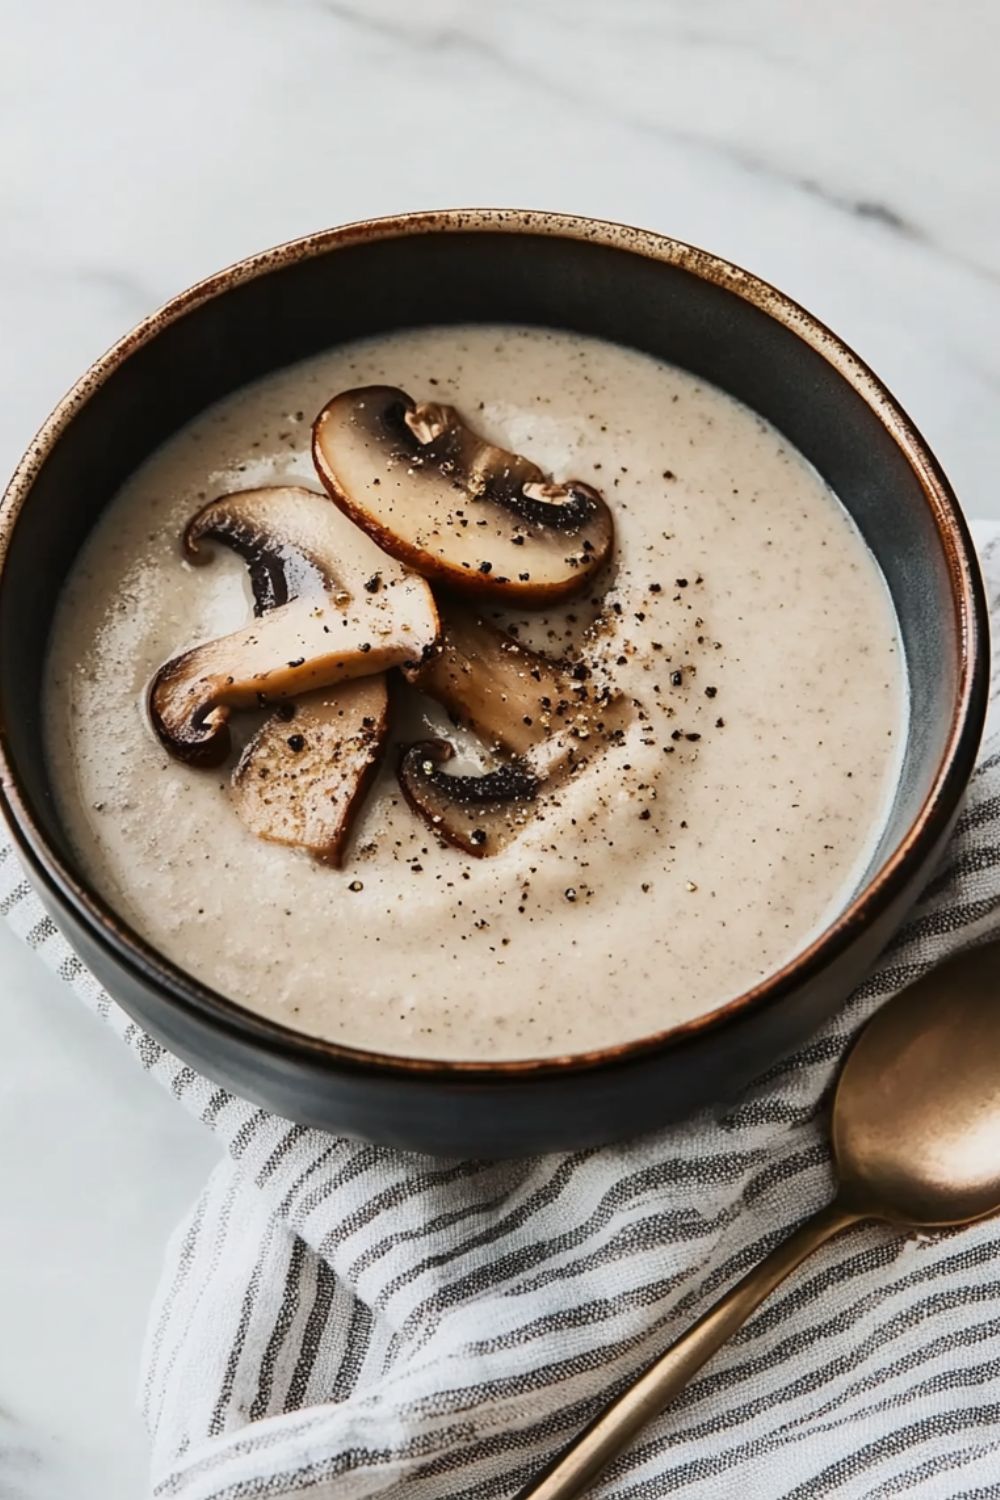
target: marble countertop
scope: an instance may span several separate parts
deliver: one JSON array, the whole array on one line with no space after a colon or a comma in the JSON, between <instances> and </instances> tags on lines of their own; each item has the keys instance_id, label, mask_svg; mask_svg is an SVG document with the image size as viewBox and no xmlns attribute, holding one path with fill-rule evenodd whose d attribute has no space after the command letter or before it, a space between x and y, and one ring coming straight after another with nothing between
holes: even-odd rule
<instances>
[{"instance_id":1,"label":"marble countertop","mask_svg":"<svg viewBox=\"0 0 1000 1500\"><path fill-rule=\"evenodd\" d=\"M777 283L837 329L884 377L937 450L970 515L1000 517L1000 191L1000 98L995 79L1000 10L986 0L967 0L961 17L930 0L807 6L781 0L500 0L490 6L459 0L185 0L138 6L131 0L38 0L8 9L0 58L0 469L8 471L44 415L85 364L141 316L187 283L251 251L331 223L410 208L491 204L567 209L647 225L716 250ZM206 1174L216 1148L7 932L0 927L0 1487L4 1499L133 1500L144 1493L144 1441L132 1400L145 1311L166 1236Z\"/></svg>"}]
</instances>

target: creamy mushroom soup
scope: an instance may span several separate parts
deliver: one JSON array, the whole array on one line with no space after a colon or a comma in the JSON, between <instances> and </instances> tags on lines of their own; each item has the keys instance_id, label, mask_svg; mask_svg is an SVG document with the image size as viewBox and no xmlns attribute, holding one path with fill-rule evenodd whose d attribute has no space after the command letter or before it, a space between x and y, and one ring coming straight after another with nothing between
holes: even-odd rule
<instances>
[{"instance_id":1,"label":"creamy mushroom soup","mask_svg":"<svg viewBox=\"0 0 1000 1500\"><path fill-rule=\"evenodd\" d=\"M173 962L242 1005L313 1035L384 1053L487 1060L568 1054L637 1038L709 1011L774 971L815 938L858 884L885 822L902 738L906 696L896 626L884 582L846 512L805 460L752 411L683 371L600 341L544 330L483 326L412 331L344 346L251 386L213 407L154 454L110 505L68 578L51 643L46 733L61 810L85 871L110 904ZM492 466L518 485L491 510L469 477ZM394 562L375 544L408 528ZM311 422L325 407L317 463L311 455Z\"/></svg>"}]
</instances>

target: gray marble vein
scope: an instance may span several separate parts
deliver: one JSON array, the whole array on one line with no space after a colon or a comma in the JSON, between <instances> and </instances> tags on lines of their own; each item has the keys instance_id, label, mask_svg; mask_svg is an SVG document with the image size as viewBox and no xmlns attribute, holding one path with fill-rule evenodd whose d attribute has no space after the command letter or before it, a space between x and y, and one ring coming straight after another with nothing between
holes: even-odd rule
<instances>
[{"instance_id":1,"label":"gray marble vein","mask_svg":"<svg viewBox=\"0 0 1000 1500\"><path fill-rule=\"evenodd\" d=\"M626 105L627 89L611 101L606 95L599 100L603 117L677 149L714 156L722 162L796 192L803 192L836 212L848 213L888 232L924 246L988 280L1000 280L998 269L938 239L930 228L916 222L892 204L842 190L810 174L795 172L746 144L716 142L706 136L636 111ZM459 24L422 24L409 7L378 11L349 4L346 0L307 0L308 5L352 28L401 48L434 55L474 55L500 71L523 89L540 90L579 111L594 109L594 93L577 74L567 77L557 48L536 50L531 56L505 47L497 27L489 38L475 25L468 29ZM651 19L635 33L637 41L659 41L663 49L693 47L708 49L718 57L746 52L754 63L813 70L815 64L770 51L759 36L736 37L683 26L658 26Z\"/></svg>"},{"instance_id":2,"label":"gray marble vein","mask_svg":"<svg viewBox=\"0 0 1000 1500\"><path fill-rule=\"evenodd\" d=\"M506 60L487 39L473 30L467 30L457 24L434 25L427 27L404 18L409 12L398 18L382 15L347 4L344 0L307 0L314 8L344 23L362 34L426 54L453 54L485 59L501 67L506 66Z\"/></svg>"}]
</instances>

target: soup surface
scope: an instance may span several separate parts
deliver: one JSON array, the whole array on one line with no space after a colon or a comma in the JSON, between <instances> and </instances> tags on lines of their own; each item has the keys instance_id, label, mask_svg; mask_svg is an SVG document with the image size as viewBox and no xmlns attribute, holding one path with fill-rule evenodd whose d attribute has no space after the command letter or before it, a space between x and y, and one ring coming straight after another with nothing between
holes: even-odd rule
<instances>
[{"instance_id":1,"label":"soup surface","mask_svg":"<svg viewBox=\"0 0 1000 1500\"><path fill-rule=\"evenodd\" d=\"M108 509L68 579L50 644L46 739L62 812L84 869L111 905L171 960L235 1001L310 1034L386 1053L479 1060L550 1056L636 1039L715 1008L779 967L821 930L860 879L885 823L903 733L905 688L895 621L883 579L844 509L809 465L772 427L725 394L655 359L592 339L547 330L478 326L415 330L340 347L243 390L207 411L147 460ZM503 850L483 860L442 845L401 798L392 747L356 822L341 870L254 836L232 810L228 765L213 771L189 768L164 752L143 710L154 671L184 648L241 626L251 611L245 565L223 547L197 569L182 560L177 539L195 509L226 490L291 481L319 488L310 457L310 421L337 390L370 383L400 385L417 399L454 403L488 439L529 456L557 478L578 478L601 490L615 515L616 555L608 575L580 599L554 608L490 616L542 652L592 659L635 706L621 743L606 745ZM412 693L396 694L394 739L444 735L459 746L458 768L487 764L473 735L455 730L440 707ZM233 715L236 752L260 716Z\"/></svg>"}]
</instances>

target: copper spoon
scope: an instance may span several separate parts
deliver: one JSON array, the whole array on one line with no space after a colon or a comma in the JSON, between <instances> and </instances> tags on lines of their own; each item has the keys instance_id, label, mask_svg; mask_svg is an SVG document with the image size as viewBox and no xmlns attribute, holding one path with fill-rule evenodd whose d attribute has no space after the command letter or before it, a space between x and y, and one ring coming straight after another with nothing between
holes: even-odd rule
<instances>
[{"instance_id":1,"label":"copper spoon","mask_svg":"<svg viewBox=\"0 0 1000 1500\"><path fill-rule=\"evenodd\" d=\"M732 1288L579 1434L537 1478L519 1492L516 1500L566 1500L581 1493L749 1317L779 1283L827 1239L862 1220L880 1220L902 1230L965 1225L1000 1210L1000 943L963 953L890 1000L863 1029L845 1061L834 1096L831 1138L839 1186L835 1199L798 1228Z\"/></svg>"}]
</instances>

